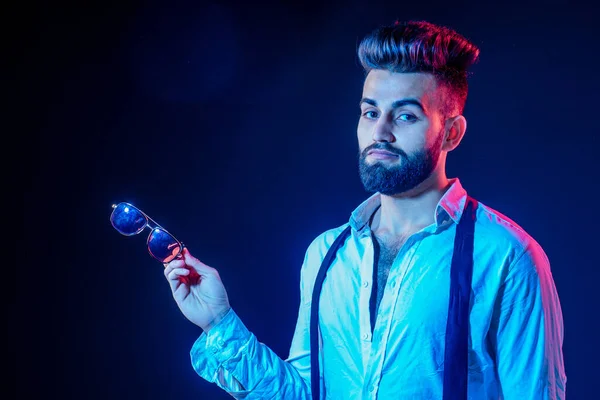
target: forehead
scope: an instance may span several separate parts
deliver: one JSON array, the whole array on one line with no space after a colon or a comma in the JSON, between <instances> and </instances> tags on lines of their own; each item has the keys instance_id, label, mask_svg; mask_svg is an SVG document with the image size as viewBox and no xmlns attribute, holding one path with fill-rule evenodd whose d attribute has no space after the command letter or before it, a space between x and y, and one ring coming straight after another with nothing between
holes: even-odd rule
<instances>
[{"instance_id":1,"label":"forehead","mask_svg":"<svg viewBox=\"0 0 600 400\"><path fill-rule=\"evenodd\" d=\"M370 98L384 105L405 98L414 98L419 100L424 104L433 105L434 100L441 97L440 88L432 74L424 73L398 73L385 70L371 70L364 81L363 90L363 97Z\"/></svg>"}]
</instances>

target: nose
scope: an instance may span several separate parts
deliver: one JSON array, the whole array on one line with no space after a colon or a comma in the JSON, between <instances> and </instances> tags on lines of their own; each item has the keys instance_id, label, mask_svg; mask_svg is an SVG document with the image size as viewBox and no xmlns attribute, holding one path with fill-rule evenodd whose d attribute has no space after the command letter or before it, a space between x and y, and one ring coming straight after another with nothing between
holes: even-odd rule
<instances>
[{"instance_id":1,"label":"nose","mask_svg":"<svg viewBox=\"0 0 600 400\"><path fill-rule=\"evenodd\" d=\"M372 137L374 142L394 142L395 138L392 132L391 125L385 118L380 118L376 123L373 128Z\"/></svg>"}]
</instances>

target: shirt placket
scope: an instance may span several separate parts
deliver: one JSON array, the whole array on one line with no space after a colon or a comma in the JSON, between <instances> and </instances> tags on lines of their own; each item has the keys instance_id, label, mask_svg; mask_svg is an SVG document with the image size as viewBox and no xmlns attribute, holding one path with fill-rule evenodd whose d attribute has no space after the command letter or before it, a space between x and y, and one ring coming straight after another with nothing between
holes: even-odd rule
<instances>
[{"instance_id":1,"label":"shirt placket","mask_svg":"<svg viewBox=\"0 0 600 400\"><path fill-rule=\"evenodd\" d=\"M392 265L381 302L370 347L371 351L368 357L366 372L366 378L364 384L364 398L376 399L381 377L381 373L387 348L387 344L392 324L392 319L398 299L403 287L404 279L413 261L413 257L419 244L418 239L421 235L415 234L404 244Z\"/></svg>"},{"instance_id":2,"label":"shirt placket","mask_svg":"<svg viewBox=\"0 0 600 400\"><path fill-rule=\"evenodd\" d=\"M372 349L372 336L369 307L371 292L373 284L372 280L373 276L373 265L372 261L374 256L374 246L369 233L365 233L361 238L361 240L365 246L365 250L360 269L360 274L361 282L359 300L359 331L361 343L363 371L366 371Z\"/></svg>"}]
</instances>

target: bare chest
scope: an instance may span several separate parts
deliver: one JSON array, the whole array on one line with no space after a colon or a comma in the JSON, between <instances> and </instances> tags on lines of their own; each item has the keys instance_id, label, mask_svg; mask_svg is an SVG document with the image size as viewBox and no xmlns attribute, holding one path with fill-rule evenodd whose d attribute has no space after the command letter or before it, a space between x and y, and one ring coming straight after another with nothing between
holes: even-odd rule
<instances>
[{"instance_id":1,"label":"bare chest","mask_svg":"<svg viewBox=\"0 0 600 400\"><path fill-rule=\"evenodd\" d=\"M377 263L377 274L378 280L383 279L383 281L387 280L391 267L406 239L402 237L398 238L389 238L376 236L378 246Z\"/></svg>"}]
</instances>

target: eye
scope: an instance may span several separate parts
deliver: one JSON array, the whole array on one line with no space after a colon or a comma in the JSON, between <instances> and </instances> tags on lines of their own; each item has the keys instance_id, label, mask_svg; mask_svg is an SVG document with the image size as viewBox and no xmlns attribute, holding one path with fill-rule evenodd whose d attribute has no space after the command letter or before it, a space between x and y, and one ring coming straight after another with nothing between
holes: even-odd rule
<instances>
[{"instance_id":1,"label":"eye","mask_svg":"<svg viewBox=\"0 0 600 400\"><path fill-rule=\"evenodd\" d=\"M378 115L376 111L372 110L368 110L364 112L363 111L362 116L368 119L373 119L377 118Z\"/></svg>"},{"instance_id":2,"label":"eye","mask_svg":"<svg viewBox=\"0 0 600 400\"><path fill-rule=\"evenodd\" d=\"M398 118L396 118L404 122L414 122L418 120L419 119L415 116L411 114L407 114L406 113L399 115Z\"/></svg>"}]
</instances>

